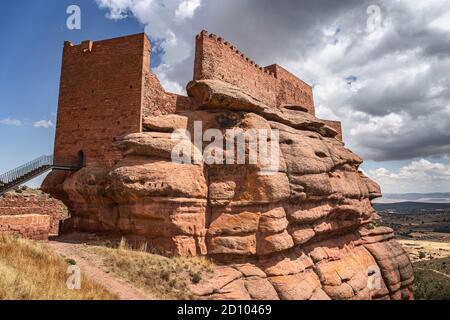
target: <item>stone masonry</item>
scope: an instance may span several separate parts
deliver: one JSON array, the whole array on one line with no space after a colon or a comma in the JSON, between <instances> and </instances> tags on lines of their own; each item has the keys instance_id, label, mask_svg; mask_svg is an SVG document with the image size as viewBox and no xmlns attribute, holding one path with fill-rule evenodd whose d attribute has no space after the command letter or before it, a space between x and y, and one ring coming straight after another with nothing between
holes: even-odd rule
<instances>
[{"instance_id":1,"label":"stone masonry","mask_svg":"<svg viewBox=\"0 0 450 320\"><path fill-rule=\"evenodd\" d=\"M14 216L37 215L46 215L50 217L50 221L48 233L53 234L58 234L60 221L64 220L68 218L68 211L65 205L60 201L48 195L37 190L29 191L28 190L20 193L12 192L8 192L0 197L0 216Z\"/></svg>"},{"instance_id":2,"label":"stone masonry","mask_svg":"<svg viewBox=\"0 0 450 320\"><path fill-rule=\"evenodd\" d=\"M27 214L25 215L0 215L0 235L16 235L35 240L48 240L50 221L50 216L46 215Z\"/></svg>"},{"instance_id":3,"label":"stone masonry","mask_svg":"<svg viewBox=\"0 0 450 320\"><path fill-rule=\"evenodd\" d=\"M187 84L187 97L166 92L150 69L150 43L144 34L96 42L86 41L79 45L65 43L54 156L61 161L80 161L81 154L85 166L75 173L53 172L46 178L42 188L68 205L71 217L63 223L63 232L79 231L122 236L134 244L146 242L148 249L167 255L205 255L218 265L216 277L192 286L191 290L201 299L412 299L413 269L407 254L397 242L391 229L382 226L370 202L381 195L380 187L358 170L363 160L344 146L340 122L318 119L315 115L312 87L277 65L260 67L221 37L202 31L197 37L193 81ZM205 161L179 163L172 161L172 152L179 143L187 147L186 155L194 154L209 144L201 140L201 146L194 142L197 122L202 124L201 135L211 128L217 133L257 130L279 133L279 166L266 175L262 170L266 159L260 150L257 155L258 162L250 164L209 163ZM190 135L173 137L172 133L181 129ZM271 146L278 142L271 137L266 142Z\"/></svg>"}]
</instances>

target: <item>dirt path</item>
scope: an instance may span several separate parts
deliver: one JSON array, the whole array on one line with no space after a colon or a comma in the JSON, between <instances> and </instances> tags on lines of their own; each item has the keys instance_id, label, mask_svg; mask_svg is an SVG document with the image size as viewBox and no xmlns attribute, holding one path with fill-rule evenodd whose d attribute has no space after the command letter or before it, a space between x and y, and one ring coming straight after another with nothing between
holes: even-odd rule
<instances>
[{"instance_id":1,"label":"dirt path","mask_svg":"<svg viewBox=\"0 0 450 320\"><path fill-rule=\"evenodd\" d=\"M450 276L447 274L443 272L436 270L432 269L418 268L417 268L418 270L425 271L430 271L445 277L449 279L450 279Z\"/></svg>"},{"instance_id":2,"label":"dirt path","mask_svg":"<svg viewBox=\"0 0 450 320\"><path fill-rule=\"evenodd\" d=\"M102 262L102 258L90 252L84 245L54 241L50 241L48 244L53 250L67 258L74 259L80 268L83 275L103 286L107 290L113 294L117 295L120 300L150 300L155 299L147 293L140 289L133 286L114 274L107 271Z\"/></svg>"}]
</instances>

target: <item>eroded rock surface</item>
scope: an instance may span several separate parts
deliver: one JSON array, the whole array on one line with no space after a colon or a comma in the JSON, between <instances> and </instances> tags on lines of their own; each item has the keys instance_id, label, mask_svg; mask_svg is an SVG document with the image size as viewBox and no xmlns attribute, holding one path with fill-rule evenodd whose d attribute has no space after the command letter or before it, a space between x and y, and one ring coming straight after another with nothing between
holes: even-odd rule
<instances>
[{"instance_id":1,"label":"eroded rock surface","mask_svg":"<svg viewBox=\"0 0 450 320\"><path fill-rule=\"evenodd\" d=\"M192 81L187 88L196 110L164 115L144 112L143 122L144 132L116 137L114 144L123 153L123 159L110 170L87 167L67 177L54 173L47 179L46 188L68 203L72 216L64 225L65 230L118 233L130 239L147 242L149 248L171 255L207 255L219 265L215 278L201 281L190 289L202 299L411 299L412 295L413 270L407 254L395 240L392 229L378 226L378 218L369 201L380 196L380 188L358 169L363 160L346 148L336 137L336 131L300 106L269 106L236 87L223 81ZM202 133L209 129L217 129L223 133L228 129L263 129L279 131L280 159L278 169L270 174L261 173L262 164L240 164L174 163L171 159L173 148L181 142L186 143L194 155L197 147L193 140L196 120L202 122ZM192 138L173 138L172 133L178 129L186 130ZM55 180L60 187L55 189Z\"/></svg>"}]
</instances>

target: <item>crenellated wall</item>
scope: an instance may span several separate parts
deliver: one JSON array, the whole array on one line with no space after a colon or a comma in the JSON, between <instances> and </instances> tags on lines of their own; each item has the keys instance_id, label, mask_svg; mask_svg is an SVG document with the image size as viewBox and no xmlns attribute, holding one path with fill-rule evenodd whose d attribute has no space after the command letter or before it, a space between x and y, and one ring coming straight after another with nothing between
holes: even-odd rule
<instances>
[{"instance_id":1,"label":"crenellated wall","mask_svg":"<svg viewBox=\"0 0 450 320\"><path fill-rule=\"evenodd\" d=\"M191 97L166 92L150 69L151 47L148 39L144 33L100 41L83 41L79 46L65 41L63 56L54 153L56 163L67 165L78 165L81 158L86 166L110 168L123 158L113 144L114 139L123 135L142 131L142 118L198 109ZM196 47L194 73L194 80L211 79L224 81L233 84L269 106L281 108L300 107L311 114L315 113L312 88L306 83L276 64L265 67L260 66L222 38L203 31L196 37Z\"/></svg>"},{"instance_id":2,"label":"crenellated wall","mask_svg":"<svg viewBox=\"0 0 450 320\"><path fill-rule=\"evenodd\" d=\"M79 45L75 45L69 42L65 42L63 54L54 155L56 163L63 164L77 164L80 150L84 153L85 161L87 166L110 167L122 157L112 144L114 138L121 135L141 131L143 84L144 73L149 72L150 64L150 44L144 33L96 42L84 41Z\"/></svg>"},{"instance_id":3,"label":"crenellated wall","mask_svg":"<svg viewBox=\"0 0 450 320\"><path fill-rule=\"evenodd\" d=\"M196 47L194 73L194 80L202 80L206 79L221 80L237 86L269 106L300 105L309 111L313 116L315 112L314 107L312 88L307 84L278 65L274 64L266 67L262 67L246 56L235 47L222 38L204 31L202 31L196 38Z\"/></svg>"},{"instance_id":4,"label":"crenellated wall","mask_svg":"<svg viewBox=\"0 0 450 320\"><path fill-rule=\"evenodd\" d=\"M66 206L60 201L44 193L36 191L32 192L25 191L21 193L10 192L5 194L0 197L0 216L11 216L34 215L48 215L50 218L50 233L54 234L58 234L60 221L64 220L68 218L68 211Z\"/></svg>"}]
</instances>

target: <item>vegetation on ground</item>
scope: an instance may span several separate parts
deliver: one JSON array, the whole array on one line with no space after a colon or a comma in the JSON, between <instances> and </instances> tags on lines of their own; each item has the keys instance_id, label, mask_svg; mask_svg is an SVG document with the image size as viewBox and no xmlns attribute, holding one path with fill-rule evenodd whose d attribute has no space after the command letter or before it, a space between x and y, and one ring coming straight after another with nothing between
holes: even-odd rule
<instances>
[{"instance_id":1,"label":"vegetation on ground","mask_svg":"<svg viewBox=\"0 0 450 320\"><path fill-rule=\"evenodd\" d=\"M420 300L450 300L450 257L421 261L414 263L415 274L414 293L415 299Z\"/></svg>"},{"instance_id":2,"label":"vegetation on ground","mask_svg":"<svg viewBox=\"0 0 450 320\"><path fill-rule=\"evenodd\" d=\"M134 250L122 240L118 248L111 248L96 246L89 248L95 253L103 257L105 266L120 277L128 280L131 284L141 288L148 292L157 299L193 299L194 297L189 289L189 285L199 283L202 279L206 279L214 274L214 266L210 261L203 257L173 257L169 258L159 255L148 253L144 247L139 250Z\"/></svg>"},{"instance_id":3,"label":"vegetation on ground","mask_svg":"<svg viewBox=\"0 0 450 320\"><path fill-rule=\"evenodd\" d=\"M111 294L98 284L81 276L81 290L69 290L66 283L69 275L67 274L68 266L76 262L74 261L67 262L42 243L24 239L13 236L0 236L0 300L102 300L115 299L115 296Z\"/></svg>"}]
</instances>

